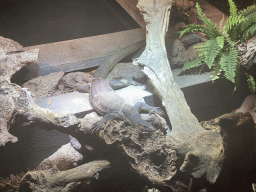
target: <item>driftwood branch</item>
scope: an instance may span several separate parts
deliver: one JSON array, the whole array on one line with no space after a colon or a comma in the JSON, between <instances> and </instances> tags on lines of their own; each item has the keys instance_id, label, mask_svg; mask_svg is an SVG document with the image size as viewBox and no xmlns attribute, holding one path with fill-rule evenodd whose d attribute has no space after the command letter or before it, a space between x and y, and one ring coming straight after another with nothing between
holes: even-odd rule
<instances>
[{"instance_id":1,"label":"driftwood branch","mask_svg":"<svg viewBox=\"0 0 256 192\"><path fill-rule=\"evenodd\" d=\"M1 133L0 138L0 146L4 146L6 142L16 142L19 140L8 132L12 123L13 123L18 119L15 117L20 116L25 117L27 121L35 121L55 126L56 127L61 127L66 129L71 128L79 124L79 120L73 115L66 115L54 113L50 110L41 108L37 106L31 96L29 91L20 87L17 84L11 83L11 77L19 70L23 67L29 64L34 63L37 61L39 50L37 49L25 51L19 44L9 39L1 37L0 58L1 61L0 70L0 129Z\"/></svg>"},{"instance_id":2,"label":"driftwood branch","mask_svg":"<svg viewBox=\"0 0 256 192\"><path fill-rule=\"evenodd\" d=\"M88 184L102 176L100 172L106 169L111 169L110 162L103 160L101 161L95 161L91 162L70 170L64 171L59 171L56 166L55 166L50 169L45 171L29 172L23 177L19 190L22 191L75 191L81 186L81 182Z\"/></svg>"},{"instance_id":3,"label":"driftwood branch","mask_svg":"<svg viewBox=\"0 0 256 192\"><path fill-rule=\"evenodd\" d=\"M181 158L183 163L180 169L181 171L189 173L198 178L205 175L211 183L215 182L220 172L222 161L221 154L223 149L222 142L222 138L219 132L205 131L201 126L195 116L191 112L182 92L174 80L166 53L165 42L165 37L168 26L170 9L172 5L172 0L159 1L149 0L151 1L140 0L138 4L139 9L140 9L147 24L146 29L147 33L146 38L147 44L145 50L135 63L143 67L152 84L162 101L162 103L166 110L172 126L172 131L168 134L167 141L172 144L177 153L177 156ZM198 161L193 161L193 159L197 159Z\"/></svg>"},{"instance_id":4,"label":"driftwood branch","mask_svg":"<svg viewBox=\"0 0 256 192\"><path fill-rule=\"evenodd\" d=\"M244 43L243 43L238 46L239 54L239 62L240 64L248 69L250 69L256 62L256 41L255 37Z\"/></svg>"},{"instance_id":5,"label":"driftwood branch","mask_svg":"<svg viewBox=\"0 0 256 192\"><path fill-rule=\"evenodd\" d=\"M148 76L155 89L162 101L162 103L166 110L169 118L172 125L172 131L171 135L177 140L181 142L190 139L195 135L203 131L197 119L191 112L182 92L174 80L171 70L169 61L168 60L165 45L165 37L168 26L170 9L172 5L173 0L157 2L152 0L148 1L139 0L138 6L142 13L147 24L146 28L147 34L146 38L147 42L146 48L142 55L135 61L144 67L144 71Z\"/></svg>"}]
</instances>

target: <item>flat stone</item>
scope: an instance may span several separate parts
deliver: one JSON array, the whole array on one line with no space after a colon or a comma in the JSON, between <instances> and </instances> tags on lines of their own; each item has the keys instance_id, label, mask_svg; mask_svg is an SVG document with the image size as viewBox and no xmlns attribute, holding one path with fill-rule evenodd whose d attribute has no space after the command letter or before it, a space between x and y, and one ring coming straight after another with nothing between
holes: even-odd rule
<instances>
[{"instance_id":1,"label":"flat stone","mask_svg":"<svg viewBox=\"0 0 256 192\"><path fill-rule=\"evenodd\" d=\"M204 73L200 75L201 74L194 75L196 74L190 75L185 75L179 76L181 69L174 69L176 70L172 70L173 76L175 81L181 89L192 86L212 81L210 76L211 74L211 72Z\"/></svg>"},{"instance_id":2,"label":"flat stone","mask_svg":"<svg viewBox=\"0 0 256 192\"><path fill-rule=\"evenodd\" d=\"M161 102L153 91L149 84L146 82L145 84L141 85L136 85L138 86L131 85L122 89L121 89L114 91L128 103L131 105L135 105L138 102L143 102L149 104L147 105L156 106L161 106Z\"/></svg>"},{"instance_id":3,"label":"flat stone","mask_svg":"<svg viewBox=\"0 0 256 192\"><path fill-rule=\"evenodd\" d=\"M76 91L69 93L60 95L37 100L35 103L41 107L50 109L54 112L65 114L74 114L78 117L82 117L86 114L93 111L93 110L89 102L89 93L81 93Z\"/></svg>"}]
</instances>

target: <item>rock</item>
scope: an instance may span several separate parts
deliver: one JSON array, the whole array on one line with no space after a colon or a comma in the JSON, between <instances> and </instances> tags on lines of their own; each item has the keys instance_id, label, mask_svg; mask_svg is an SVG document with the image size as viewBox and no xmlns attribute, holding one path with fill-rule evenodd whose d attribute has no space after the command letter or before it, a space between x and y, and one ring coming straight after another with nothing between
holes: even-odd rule
<instances>
[{"instance_id":1,"label":"rock","mask_svg":"<svg viewBox=\"0 0 256 192\"><path fill-rule=\"evenodd\" d=\"M51 168L55 165L56 165L58 169L63 171L77 166L78 162L80 162L83 158L83 156L72 147L70 143L69 143L65 145L64 145L57 151L49 157L41 162L39 166L35 169L38 170L46 170Z\"/></svg>"},{"instance_id":2,"label":"rock","mask_svg":"<svg viewBox=\"0 0 256 192\"><path fill-rule=\"evenodd\" d=\"M8 53L17 52L25 51L24 50L23 45L22 47L19 43L7 38L5 38L1 36L0 37L0 50L1 50L0 52L4 50L5 51Z\"/></svg>"},{"instance_id":3,"label":"rock","mask_svg":"<svg viewBox=\"0 0 256 192\"><path fill-rule=\"evenodd\" d=\"M194 7L195 5L196 4L192 1L188 1L189 7Z\"/></svg>"},{"instance_id":4,"label":"rock","mask_svg":"<svg viewBox=\"0 0 256 192\"><path fill-rule=\"evenodd\" d=\"M90 90L90 85L87 83L91 83L93 78L91 74L86 73L82 72L71 72L73 73L69 73L63 77L63 80L65 87L70 88L74 91L85 92L83 93L87 92L87 94Z\"/></svg>"},{"instance_id":5,"label":"rock","mask_svg":"<svg viewBox=\"0 0 256 192\"><path fill-rule=\"evenodd\" d=\"M188 0L176 0L175 2L178 7L181 7L185 9L189 8L189 4Z\"/></svg>"},{"instance_id":6,"label":"rock","mask_svg":"<svg viewBox=\"0 0 256 192\"><path fill-rule=\"evenodd\" d=\"M57 87L59 82L62 78L64 76L64 72L55 72L57 73L52 73L48 75L44 76L41 76L34 79L32 79L27 82L23 84L23 87L28 88L30 92L31 92L34 99L35 100L36 100L48 97L53 95L54 92Z\"/></svg>"},{"instance_id":7,"label":"rock","mask_svg":"<svg viewBox=\"0 0 256 192\"><path fill-rule=\"evenodd\" d=\"M169 47L172 46L172 57L176 57L181 53L186 51L186 50L183 43L178 39L175 39L173 44L169 45L171 44L168 45Z\"/></svg>"},{"instance_id":8,"label":"rock","mask_svg":"<svg viewBox=\"0 0 256 192\"><path fill-rule=\"evenodd\" d=\"M145 76L145 75L139 66L134 65L130 62L128 63L121 63L117 64L113 70L109 73L108 78L111 79L116 79L120 78L127 79L138 78Z\"/></svg>"},{"instance_id":9,"label":"rock","mask_svg":"<svg viewBox=\"0 0 256 192\"><path fill-rule=\"evenodd\" d=\"M199 35L192 33L194 34L190 34L185 36L181 38L181 41L186 49L192 45L197 44L195 43L199 43L203 41L201 37Z\"/></svg>"},{"instance_id":10,"label":"rock","mask_svg":"<svg viewBox=\"0 0 256 192\"><path fill-rule=\"evenodd\" d=\"M194 46L190 46L186 51L186 56L189 62L190 61L194 60L200 57L198 55L199 53L199 51L194 48Z\"/></svg>"},{"instance_id":11,"label":"rock","mask_svg":"<svg viewBox=\"0 0 256 192\"><path fill-rule=\"evenodd\" d=\"M73 92L49 97L37 100L36 99L36 104L41 107L43 108L47 108L54 112L62 114L74 114L78 117L83 116L93 110L89 102L89 94L87 93L82 93L75 91Z\"/></svg>"},{"instance_id":12,"label":"rock","mask_svg":"<svg viewBox=\"0 0 256 192\"><path fill-rule=\"evenodd\" d=\"M182 42L178 39L170 39L166 44L167 50L167 54L170 61L171 66L173 69L180 68L186 63L188 59L186 57L186 50Z\"/></svg>"},{"instance_id":13,"label":"rock","mask_svg":"<svg viewBox=\"0 0 256 192\"><path fill-rule=\"evenodd\" d=\"M168 58L169 58L172 69L181 68L182 68L185 63L187 62L198 58L198 53L199 53L192 45L199 43L203 40L202 39L199 35L195 34L191 34L187 36L185 36L180 40L181 39L171 38L167 38L166 41L166 47Z\"/></svg>"}]
</instances>

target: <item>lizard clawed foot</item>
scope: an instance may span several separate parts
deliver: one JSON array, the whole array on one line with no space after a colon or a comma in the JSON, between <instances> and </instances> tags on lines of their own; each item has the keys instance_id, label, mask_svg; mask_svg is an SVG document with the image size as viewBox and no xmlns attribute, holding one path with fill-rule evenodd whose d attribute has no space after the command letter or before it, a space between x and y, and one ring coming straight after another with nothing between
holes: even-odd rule
<instances>
[{"instance_id":1,"label":"lizard clawed foot","mask_svg":"<svg viewBox=\"0 0 256 192\"><path fill-rule=\"evenodd\" d=\"M97 122L92 125L91 130L93 134L97 134L100 130L103 130L106 126L106 125L105 121L100 120L100 121Z\"/></svg>"},{"instance_id":2,"label":"lizard clawed foot","mask_svg":"<svg viewBox=\"0 0 256 192\"><path fill-rule=\"evenodd\" d=\"M159 107L152 107L152 108L149 112L149 114L151 114L155 113L163 117L165 116L165 112Z\"/></svg>"}]
</instances>

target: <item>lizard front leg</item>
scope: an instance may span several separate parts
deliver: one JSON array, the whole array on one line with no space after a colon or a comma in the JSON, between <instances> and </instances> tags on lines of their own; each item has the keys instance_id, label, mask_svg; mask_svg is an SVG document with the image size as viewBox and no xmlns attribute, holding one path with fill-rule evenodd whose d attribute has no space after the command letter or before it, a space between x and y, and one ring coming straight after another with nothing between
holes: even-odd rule
<instances>
[{"instance_id":1,"label":"lizard front leg","mask_svg":"<svg viewBox=\"0 0 256 192\"><path fill-rule=\"evenodd\" d=\"M152 125L158 129L160 129L165 135L170 129L164 117L165 116L165 112L159 107L157 107L151 106L147 104L142 102L139 102L134 105L134 106L138 111L140 113L148 113L150 115L147 121L151 122Z\"/></svg>"},{"instance_id":2,"label":"lizard front leg","mask_svg":"<svg viewBox=\"0 0 256 192\"><path fill-rule=\"evenodd\" d=\"M92 133L97 133L101 130L105 130L104 129L108 124L111 121L115 119L116 120L123 120L123 116L118 113L108 113L110 114L106 114L101 120L97 122L92 125Z\"/></svg>"},{"instance_id":3,"label":"lizard front leg","mask_svg":"<svg viewBox=\"0 0 256 192\"><path fill-rule=\"evenodd\" d=\"M157 107L151 106L145 103L141 102L137 102L134 106L138 111L140 113L148 113L150 114L155 113L163 117L164 117L165 114L163 110L159 107Z\"/></svg>"}]
</instances>

